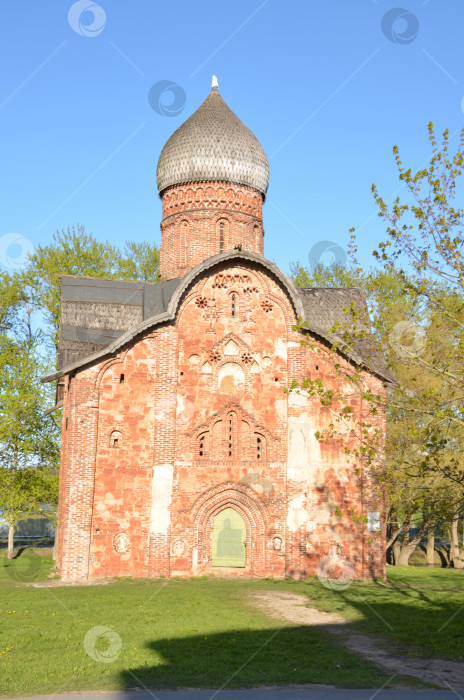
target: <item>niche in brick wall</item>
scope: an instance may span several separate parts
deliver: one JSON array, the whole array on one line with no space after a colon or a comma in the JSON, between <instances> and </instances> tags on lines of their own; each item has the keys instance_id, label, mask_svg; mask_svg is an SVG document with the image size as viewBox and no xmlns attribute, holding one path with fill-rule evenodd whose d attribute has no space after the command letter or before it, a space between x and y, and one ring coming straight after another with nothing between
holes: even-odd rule
<instances>
[{"instance_id":1,"label":"niche in brick wall","mask_svg":"<svg viewBox=\"0 0 464 700\"><path fill-rule=\"evenodd\" d=\"M110 447L116 449L118 449L122 447L122 433L119 431L115 430L111 433L110 438Z\"/></svg>"}]
</instances>

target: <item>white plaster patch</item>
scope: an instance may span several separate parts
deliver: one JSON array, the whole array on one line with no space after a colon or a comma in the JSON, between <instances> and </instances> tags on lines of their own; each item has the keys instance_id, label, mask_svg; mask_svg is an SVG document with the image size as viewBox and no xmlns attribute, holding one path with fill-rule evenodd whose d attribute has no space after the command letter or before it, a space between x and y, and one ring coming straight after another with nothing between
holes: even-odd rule
<instances>
[{"instance_id":1,"label":"white plaster patch","mask_svg":"<svg viewBox=\"0 0 464 700\"><path fill-rule=\"evenodd\" d=\"M306 407L308 402L308 394L303 390L297 391L296 390L288 392L288 405L294 407Z\"/></svg>"},{"instance_id":2,"label":"white plaster patch","mask_svg":"<svg viewBox=\"0 0 464 700\"><path fill-rule=\"evenodd\" d=\"M291 532L294 532L299 529L302 525L308 521L309 517L306 508L306 498L304 494L300 494L289 502L288 512L286 521L288 527Z\"/></svg>"},{"instance_id":3,"label":"white plaster patch","mask_svg":"<svg viewBox=\"0 0 464 700\"><path fill-rule=\"evenodd\" d=\"M196 547L194 547L192 551L192 567L194 571L197 570L198 566L198 548Z\"/></svg>"},{"instance_id":4,"label":"white plaster patch","mask_svg":"<svg viewBox=\"0 0 464 700\"><path fill-rule=\"evenodd\" d=\"M321 445L315 434L320 426L317 426L312 416L308 416L308 435L309 463L316 464L320 464L321 458Z\"/></svg>"},{"instance_id":5,"label":"white plaster patch","mask_svg":"<svg viewBox=\"0 0 464 700\"><path fill-rule=\"evenodd\" d=\"M163 465L156 465L153 469L152 500L152 504L150 522L150 530L152 533L163 534L167 534L171 521L169 509L172 501L172 495L174 467L170 464Z\"/></svg>"},{"instance_id":6,"label":"white plaster patch","mask_svg":"<svg viewBox=\"0 0 464 700\"><path fill-rule=\"evenodd\" d=\"M281 358L286 361L287 357L287 342L283 339L282 338L278 338L275 344L275 355Z\"/></svg>"},{"instance_id":7,"label":"white plaster patch","mask_svg":"<svg viewBox=\"0 0 464 700\"><path fill-rule=\"evenodd\" d=\"M279 399L274 402L275 407L278 415L281 420L285 421L287 417L287 399L285 398L283 399Z\"/></svg>"}]
</instances>

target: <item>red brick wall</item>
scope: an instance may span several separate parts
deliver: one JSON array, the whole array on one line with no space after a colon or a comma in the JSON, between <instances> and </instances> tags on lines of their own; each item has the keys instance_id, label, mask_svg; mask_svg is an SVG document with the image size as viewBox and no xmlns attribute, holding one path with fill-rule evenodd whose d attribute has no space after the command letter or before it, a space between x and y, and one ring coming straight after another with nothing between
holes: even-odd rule
<instances>
[{"instance_id":1,"label":"red brick wall","mask_svg":"<svg viewBox=\"0 0 464 700\"><path fill-rule=\"evenodd\" d=\"M263 266L231 260L200 275L181 300L175 322L144 332L113 358L77 373L71 380L65 396L62 469L60 487L59 534L59 570L64 579L122 575L147 576L224 573L210 562L213 517L228 506L240 512L247 525L246 568L227 570L228 574L266 576L305 576L315 573L319 561L327 554L337 552L353 563L356 577L383 576L385 531L370 534L359 516L379 507L382 497L370 475L344 453L343 445L356 445L356 435L340 426L341 443L320 444L313 435L334 421L333 409L321 406L319 400L294 392L284 393L293 379L321 378L326 386L352 391L345 380L336 377L332 359L300 345L301 334L291 329L297 318L287 293ZM360 417L367 408L355 394L350 401ZM378 379L366 374L365 381L375 391L383 390Z\"/></svg>"},{"instance_id":2,"label":"red brick wall","mask_svg":"<svg viewBox=\"0 0 464 700\"><path fill-rule=\"evenodd\" d=\"M233 250L235 246L241 245L243 250L263 255L263 232L262 213L263 197L261 193L249 188L224 182L204 182L171 187L164 191L162 196L163 218L161 225L161 261L160 272L163 280L185 276L191 269L204 260L218 253Z\"/></svg>"}]
</instances>

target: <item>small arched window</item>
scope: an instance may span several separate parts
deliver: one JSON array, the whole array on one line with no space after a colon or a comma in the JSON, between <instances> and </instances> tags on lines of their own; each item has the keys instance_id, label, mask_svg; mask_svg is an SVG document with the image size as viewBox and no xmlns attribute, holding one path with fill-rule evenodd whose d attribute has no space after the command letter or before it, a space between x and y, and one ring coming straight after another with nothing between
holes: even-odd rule
<instances>
[{"instance_id":1,"label":"small arched window","mask_svg":"<svg viewBox=\"0 0 464 700\"><path fill-rule=\"evenodd\" d=\"M201 434L198 438L198 457L203 458L208 456L208 436L209 438L208 432L206 432Z\"/></svg>"},{"instance_id":2,"label":"small arched window","mask_svg":"<svg viewBox=\"0 0 464 700\"><path fill-rule=\"evenodd\" d=\"M221 221L219 225L219 233L220 231L219 238L219 245L220 251L221 253L224 249L224 228L225 226L223 221Z\"/></svg>"},{"instance_id":3,"label":"small arched window","mask_svg":"<svg viewBox=\"0 0 464 700\"><path fill-rule=\"evenodd\" d=\"M234 412L230 412L227 417L226 430L226 434L227 456L231 458L235 457L237 449L237 417Z\"/></svg>"},{"instance_id":4,"label":"small arched window","mask_svg":"<svg viewBox=\"0 0 464 700\"><path fill-rule=\"evenodd\" d=\"M189 236L189 222L186 220L182 220L180 228L179 264L181 267L185 267L187 263L187 248Z\"/></svg>"},{"instance_id":5,"label":"small arched window","mask_svg":"<svg viewBox=\"0 0 464 700\"><path fill-rule=\"evenodd\" d=\"M218 240L219 252L222 252L226 249L228 241L228 222L225 218L218 221L217 227L218 235Z\"/></svg>"},{"instance_id":6,"label":"small arched window","mask_svg":"<svg viewBox=\"0 0 464 700\"><path fill-rule=\"evenodd\" d=\"M238 299L237 295L234 291L230 296L231 306L231 316L234 317L237 315L238 308Z\"/></svg>"},{"instance_id":7,"label":"small arched window","mask_svg":"<svg viewBox=\"0 0 464 700\"><path fill-rule=\"evenodd\" d=\"M255 453L256 459L262 462L266 460L266 440L264 436L260 434L255 434Z\"/></svg>"},{"instance_id":8,"label":"small arched window","mask_svg":"<svg viewBox=\"0 0 464 700\"><path fill-rule=\"evenodd\" d=\"M257 225L255 225L254 228L255 246L257 251L261 251L261 243L262 239L260 227Z\"/></svg>"}]
</instances>

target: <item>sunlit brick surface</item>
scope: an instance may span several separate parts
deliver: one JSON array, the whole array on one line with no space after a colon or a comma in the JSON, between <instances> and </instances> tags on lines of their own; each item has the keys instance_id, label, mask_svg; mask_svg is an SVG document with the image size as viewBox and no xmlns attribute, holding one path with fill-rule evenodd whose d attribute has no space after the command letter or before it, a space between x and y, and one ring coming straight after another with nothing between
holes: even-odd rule
<instances>
[{"instance_id":1,"label":"sunlit brick surface","mask_svg":"<svg viewBox=\"0 0 464 700\"><path fill-rule=\"evenodd\" d=\"M186 576L204 574L302 577L315 574L318 562L327 554L345 557L353 564L356 577L384 576L385 531L369 533L359 516L382 508L375 482L336 445L320 443L313 435L334 420L330 410L302 394L284 392L293 379L321 378L327 386L343 388L343 379L336 379L332 363L300 343L303 335L291 329L297 318L286 289L264 265L236 259L200 273L179 302L175 321L146 330L110 358L81 369L71 377L65 393L58 540L60 574L64 580L110 576ZM215 515L229 507L234 508L246 522L245 567L212 567L212 526ZM376 392L383 392L381 381L366 373L365 382ZM359 419L368 408L356 398L351 404ZM194 254L202 259L218 251L205 245ZM345 444L356 447L356 438L347 431ZM164 271L170 267L163 250ZM384 416L375 417L382 428Z\"/></svg>"}]
</instances>

